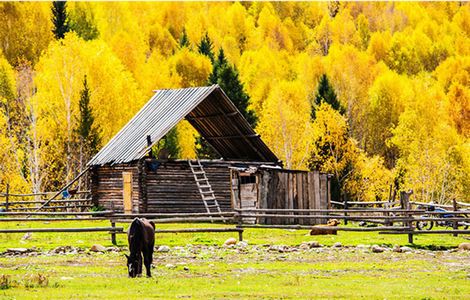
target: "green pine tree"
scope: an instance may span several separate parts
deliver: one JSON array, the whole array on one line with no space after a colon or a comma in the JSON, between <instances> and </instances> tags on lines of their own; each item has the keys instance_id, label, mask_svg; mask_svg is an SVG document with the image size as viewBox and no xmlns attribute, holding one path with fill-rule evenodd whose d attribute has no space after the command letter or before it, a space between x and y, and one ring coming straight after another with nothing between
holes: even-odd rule
<instances>
[{"instance_id":1,"label":"green pine tree","mask_svg":"<svg viewBox=\"0 0 470 300\"><path fill-rule=\"evenodd\" d=\"M80 113L76 130L79 139L79 143L82 150L83 161L85 162L89 160L92 156L98 152L101 141L99 128L94 124L94 118L92 110L90 106L90 89L89 89L86 76L85 75L83 83L83 88L80 94L79 107Z\"/></svg>"},{"instance_id":2,"label":"green pine tree","mask_svg":"<svg viewBox=\"0 0 470 300\"><path fill-rule=\"evenodd\" d=\"M209 37L207 33L208 32L206 32L204 37L201 40L198 46L198 52L210 58L210 59L213 65L214 63L215 58L214 55L213 50L213 46L212 42Z\"/></svg>"},{"instance_id":3,"label":"green pine tree","mask_svg":"<svg viewBox=\"0 0 470 300\"><path fill-rule=\"evenodd\" d=\"M183 31L181 36L179 40L179 48L189 47L190 45L189 39L186 32L185 28L183 28Z\"/></svg>"},{"instance_id":4,"label":"green pine tree","mask_svg":"<svg viewBox=\"0 0 470 300\"><path fill-rule=\"evenodd\" d=\"M229 98L235 105L241 113L254 128L257 121L257 118L254 112L248 108L250 98L244 90L243 84L240 81L237 69L229 63L222 48L220 48L216 61L213 61L213 70L209 77L208 82L210 84L217 84L222 88ZM210 159L220 158L220 156L208 142L202 137L196 139L196 153L198 157Z\"/></svg>"},{"instance_id":5,"label":"green pine tree","mask_svg":"<svg viewBox=\"0 0 470 300\"><path fill-rule=\"evenodd\" d=\"M155 145L152 150L154 157L161 158L170 158L174 159L179 157L181 149L178 141L179 135L176 127L174 127L161 139Z\"/></svg>"},{"instance_id":6,"label":"green pine tree","mask_svg":"<svg viewBox=\"0 0 470 300\"><path fill-rule=\"evenodd\" d=\"M311 109L311 118L315 120L316 108L323 102L328 103L331 107L339 112L343 115L345 114L345 110L340 103L334 90L330 83L326 74L323 74L320 79L314 101L313 101Z\"/></svg>"},{"instance_id":7,"label":"green pine tree","mask_svg":"<svg viewBox=\"0 0 470 300\"><path fill-rule=\"evenodd\" d=\"M256 126L257 118L253 110L248 109L250 97L244 90L243 83L240 81L238 72L235 66L231 65L226 58L222 49L220 49L217 60L214 64L213 70L209 78L209 84L218 84L222 88L244 117L245 117L252 127Z\"/></svg>"},{"instance_id":8,"label":"green pine tree","mask_svg":"<svg viewBox=\"0 0 470 300\"><path fill-rule=\"evenodd\" d=\"M52 30L56 39L60 39L64 38L65 33L69 31L70 31L66 9L66 1L54 1L52 4L52 21L54 26L53 30Z\"/></svg>"}]
</instances>

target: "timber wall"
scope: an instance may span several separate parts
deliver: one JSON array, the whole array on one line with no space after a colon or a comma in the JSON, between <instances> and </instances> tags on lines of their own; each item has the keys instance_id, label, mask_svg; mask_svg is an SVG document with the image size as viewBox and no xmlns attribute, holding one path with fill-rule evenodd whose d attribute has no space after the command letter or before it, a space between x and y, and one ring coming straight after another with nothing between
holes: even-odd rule
<instances>
[{"instance_id":1,"label":"timber wall","mask_svg":"<svg viewBox=\"0 0 470 300\"><path fill-rule=\"evenodd\" d=\"M91 173L91 191L93 204L102 206L107 210L112 210L118 212L124 212L123 197L123 172L132 172L132 213L140 213L142 205L139 199L140 195L139 182L139 166L137 162L133 164L123 164L112 166L101 166L92 168Z\"/></svg>"},{"instance_id":2,"label":"timber wall","mask_svg":"<svg viewBox=\"0 0 470 300\"><path fill-rule=\"evenodd\" d=\"M146 161L146 176L147 204L148 212L156 213L185 212L206 212L193 175L187 161L172 161L162 162L154 172L149 166L152 161ZM230 179L230 170L227 163L209 162L201 162L214 192L217 200L222 211L231 211Z\"/></svg>"},{"instance_id":3,"label":"timber wall","mask_svg":"<svg viewBox=\"0 0 470 300\"><path fill-rule=\"evenodd\" d=\"M132 191L133 213L165 213L206 212L194 178L187 161L158 161L154 159L148 159L137 162L110 166L96 167L92 169L92 199L94 203L102 206L107 209L123 213L123 172L132 172L133 176ZM201 161L205 171L222 211L230 211L234 208L287 209L328 209L330 204L329 182L326 174L311 172L277 169L264 168L255 163L251 166L259 167L253 175L257 177L256 182L240 185L238 181L238 171L230 169L231 163L225 162ZM308 224L323 223L327 220L309 220L265 218L259 220L260 223L271 224Z\"/></svg>"},{"instance_id":4,"label":"timber wall","mask_svg":"<svg viewBox=\"0 0 470 300\"><path fill-rule=\"evenodd\" d=\"M274 209L329 209L329 182L326 174L322 174L317 171L311 172L284 170L261 170L262 175L258 205L259 208ZM324 219L317 220L311 219L284 219L266 218L263 223L270 224L307 224L326 223Z\"/></svg>"},{"instance_id":5,"label":"timber wall","mask_svg":"<svg viewBox=\"0 0 470 300\"><path fill-rule=\"evenodd\" d=\"M233 181L233 194L235 207L239 208L278 209L328 209L330 201L329 184L327 175L316 172L312 172L278 169L266 169L260 168L252 176L256 176L256 183L244 184L239 184L240 176L244 174L233 171L232 175ZM298 219L262 218L257 221L263 224L313 224L324 223L328 220L322 219ZM254 220L247 218L246 222L254 222Z\"/></svg>"}]
</instances>

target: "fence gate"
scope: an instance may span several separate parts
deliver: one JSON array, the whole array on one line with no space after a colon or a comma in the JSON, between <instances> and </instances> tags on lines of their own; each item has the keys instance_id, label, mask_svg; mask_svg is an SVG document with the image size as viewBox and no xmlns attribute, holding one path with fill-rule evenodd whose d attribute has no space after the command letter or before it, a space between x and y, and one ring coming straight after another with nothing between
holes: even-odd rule
<instances>
[{"instance_id":1,"label":"fence gate","mask_svg":"<svg viewBox=\"0 0 470 300\"><path fill-rule=\"evenodd\" d=\"M132 172L123 172L123 199L124 213L132 213Z\"/></svg>"}]
</instances>

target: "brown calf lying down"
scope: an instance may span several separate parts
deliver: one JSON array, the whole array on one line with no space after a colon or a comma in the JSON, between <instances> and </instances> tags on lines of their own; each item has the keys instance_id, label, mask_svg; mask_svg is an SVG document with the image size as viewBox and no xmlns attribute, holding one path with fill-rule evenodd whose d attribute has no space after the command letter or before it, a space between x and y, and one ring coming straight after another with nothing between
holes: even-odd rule
<instances>
[{"instance_id":1,"label":"brown calf lying down","mask_svg":"<svg viewBox=\"0 0 470 300\"><path fill-rule=\"evenodd\" d=\"M317 225L312 228L310 232L310 235L323 235L332 234L336 235L337 234L337 230L333 228L327 228L330 227L334 227L340 224L340 222L336 219L331 219L329 220L328 220L327 224Z\"/></svg>"}]
</instances>

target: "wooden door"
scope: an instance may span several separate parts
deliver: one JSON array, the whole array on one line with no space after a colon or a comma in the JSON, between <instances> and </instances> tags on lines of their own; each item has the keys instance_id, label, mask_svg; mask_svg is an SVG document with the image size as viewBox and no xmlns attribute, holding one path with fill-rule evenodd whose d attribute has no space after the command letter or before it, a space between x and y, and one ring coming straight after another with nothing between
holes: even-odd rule
<instances>
[{"instance_id":1,"label":"wooden door","mask_svg":"<svg viewBox=\"0 0 470 300\"><path fill-rule=\"evenodd\" d=\"M123 199L124 213L132 213L132 172L123 172Z\"/></svg>"}]
</instances>

